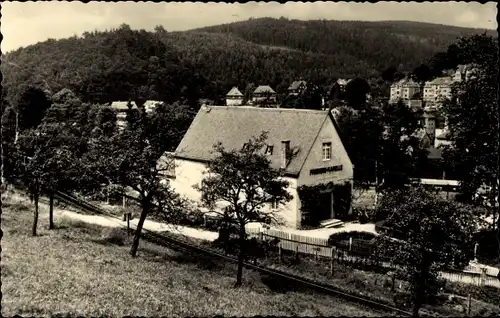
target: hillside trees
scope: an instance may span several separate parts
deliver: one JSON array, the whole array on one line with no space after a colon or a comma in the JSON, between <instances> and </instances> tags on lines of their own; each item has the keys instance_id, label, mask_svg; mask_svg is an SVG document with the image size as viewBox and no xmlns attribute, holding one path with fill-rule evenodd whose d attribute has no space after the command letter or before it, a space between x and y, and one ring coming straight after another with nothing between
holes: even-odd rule
<instances>
[{"instance_id":1,"label":"hillside trees","mask_svg":"<svg viewBox=\"0 0 500 318\"><path fill-rule=\"evenodd\" d=\"M347 107L340 108L336 119L344 137L346 148L355 166L355 181L357 185L363 187L374 181L378 181L383 187L400 188L407 184L409 178L415 175L420 164L426 160L426 151L421 149L419 139L414 134L419 127L415 113L400 102L399 104L388 106L382 109L367 107L357 110Z\"/></svg>"},{"instance_id":2,"label":"hillside trees","mask_svg":"<svg viewBox=\"0 0 500 318\"><path fill-rule=\"evenodd\" d=\"M6 85L11 91L25 84L57 92L65 87L72 89L82 101L101 104L113 101L126 100L141 91L144 98L165 101L169 104L184 98L196 100L200 97L218 100L234 85L244 88L248 83L267 84L281 92L293 81L301 77L315 79L319 82L336 78L368 78L379 75L381 70L387 67L387 61L405 71L410 70L453 41L458 35L469 34L475 30L447 28L445 32L432 26L401 25L404 35L391 24L350 22L352 28L345 28L345 22L283 21L272 19L256 19L226 26L219 26L184 32L167 32L158 28L153 32L132 30L126 25L116 29L102 32L87 32L84 36L43 42L10 52L3 56L2 70ZM417 32L426 45L410 39ZM195 103L189 100L189 104L194 107Z\"/></svg>"},{"instance_id":3,"label":"hillside trees","mask_svg":"<svg viewBox=\"0 0 500 318\"><path fill-rule=\"evenodd\" d=\"M484 203L490 206L493 218L497 220L496 228L500 230L500 217L497 212L498 203L499 179L498 152L499 148L498 95L498 50L496 42L490 37L483 35L460 39L454 47L457 62L464 64L472 64L474 68L471 78L456 84L452 89L452 98L443 105L444 113L448 120L448 125L452 143L444 152L445 159L460 173L460 186L465 200L471 202L475 200L475 194L481 186L486 185L489 189Z\"/></svg>"},{"instance_id":4,"label":"hillside trees","mask_svg":"<svg viewBox=\"0 0 500 318\"><path fill-rule=\"evenodd\" d=\"M420 140L415 134L420 127L417 117L417 113L399 101L396 105L389 105L383 108L383 117L382 121L385 128L382 137L382 145L378 167L381 179L385 187L392 188L400 188L407 184L410 177L415 177L420 167L427 159L427 150L421 148Z\"/></svg>"},{"instance_id":5,"label":"hillside trees","mask_svg":"<svg viewBox=\"0 0 500 318\"><path fill-rule=\"evenodd\" d=\"M241 150L227 150L220 143L213 146L217 156L215 160L209 164L208 174L203 180L199 188L202 193L202 202L208 206L214 208L219 206L223 208L222 217L228 224L236 227L238 238L238 268L236 280L236 287L242 284L243 261L246 254L246 232L245 227L249 222L280 223L275 209L265 209L265 205L270 204L278 206L287 202L293 198L286 190L288 183L281 179L283 172L271 168L268 158L263 155L262 150L265 146L266 132L262 134L249 140Z\"/></svg>"},{"instance_id":6,"label":"hillside trees","mask_svg":"<svg viewBox=\"0 0 500 318\"><path fill-rule=\"evenodd\" d=\"M469 209L452 202L448 202L421 188L409 188L411 189L392 191L383 197L376 212L380 219L385 219L386 232L377 239L377 251L378 255L389 257L390 263L400 267L400 272L405 280L409 281L414 316L418 315L419 310L424 303L436 295L439 287L439 271L445 269L451 265L460 268L466 265L471 258L471 241L475 226L475 220ZM400 240L395 242L393 238Z\"/></svg>"}]
</instances>

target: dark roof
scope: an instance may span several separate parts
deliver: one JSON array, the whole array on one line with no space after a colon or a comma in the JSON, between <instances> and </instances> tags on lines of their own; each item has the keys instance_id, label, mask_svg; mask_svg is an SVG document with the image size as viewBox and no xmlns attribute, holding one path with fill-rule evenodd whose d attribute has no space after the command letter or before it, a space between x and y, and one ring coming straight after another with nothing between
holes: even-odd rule
<instances>
[{"instance_id":1,"label":"dark roof","mask_svg":"<svg viewBox=\"0 0 500 318\"><path fill-rule=\"evenodd\" d=\"M239 107L211 106L201 108L194 119L184 137L175 152L176 157L193 160L208 161L214 159L213 145L220 141L226 149L240 149L252 136L257 136L264 131L268 132L267 144L274 146L274 152L270 155L271 167L280 168L280 153L281 141L289 140L291 150L298 150L297 154L292 158L286 169L286 174L298 175L317 136L325 120L331 120L328 111L302 110L294 109L268 108L262 108L243 106Z\"/></svg>"},{"instance_id":2,"label":"dark roof","mask_svg":"<svg viewBox=\"0 0 500 318\"><path fill-rule=\"evenodd\" d=\"M299 81L295 81L289 86L288 90L295 90L299 88L302 83L304 86L308 84L305 81L301 80Z\"/></svg>"},{"instance_id":3,"label":"dark roof","mask_svg":"<svg viewBox=\"0 0 500 318\"><path fill-rule=\"evenodd\" d=\"M428 158L431 159L442 159L443 148L436 148L432 147L427 149L429 151Z\"/></svg>"}]
</instances>

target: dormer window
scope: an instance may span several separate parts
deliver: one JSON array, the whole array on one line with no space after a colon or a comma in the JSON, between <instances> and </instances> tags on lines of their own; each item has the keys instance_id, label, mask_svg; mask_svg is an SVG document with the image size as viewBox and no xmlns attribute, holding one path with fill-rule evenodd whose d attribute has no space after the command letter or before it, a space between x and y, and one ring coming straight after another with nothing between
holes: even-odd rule
<instances>
[{"instance_id":1,"label":"dormer window","mask_svg":"<svg viewBox=\"0 0 500 318\"><path fill-rule=\"evenodd\" d=\"M331 160L332 152L332 146L331 142L324 142L322 146L322 155L323 161L326 161Z\"/></svg>"},{"instance_id":2,"label":"dormer window","mask_svg":"<svg viewBox=\"0 0 500 318\"><path fill-rule=\"evenodd\" d=\"M272 155L273 153L273 148L275 148L271 145L267 145L265 153L265 155Z\"/></svg>"}]
</instances>

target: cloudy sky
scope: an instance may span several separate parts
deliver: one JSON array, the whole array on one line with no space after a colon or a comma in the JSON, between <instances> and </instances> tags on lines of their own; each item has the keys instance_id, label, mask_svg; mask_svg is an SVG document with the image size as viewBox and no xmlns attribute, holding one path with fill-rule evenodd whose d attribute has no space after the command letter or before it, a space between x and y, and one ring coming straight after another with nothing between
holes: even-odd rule
<instances>
[{"instance_id":1,"label":"cloudy sky","mask_svg":"<svg viewBox=\"0 0 500 318\"><path fill-rule=\"evenodd\" d=\"M151 30L157 25L163 25L167 31L185 30L200 27L249 19L251 17L284 17L304 20L313 19L377 21L382 20L408 20L487 29L496 29L496 3L490 2L486 4L459 2L448 2L400 3L396 2L358 3L341 2L337 3L321 2L310 3L290 2L283 4L275 2L267 3L251 2L244 4L206 3L145 3L125 2L117 3L97 2L84 4L77 2L10 2L2 4L1 31L4 37L1 46L3 53L51 38L57 39L81 34L85 31L103 30L118 26L123 23L129 24L132 28Z\"/></svg>"}]
</instances>

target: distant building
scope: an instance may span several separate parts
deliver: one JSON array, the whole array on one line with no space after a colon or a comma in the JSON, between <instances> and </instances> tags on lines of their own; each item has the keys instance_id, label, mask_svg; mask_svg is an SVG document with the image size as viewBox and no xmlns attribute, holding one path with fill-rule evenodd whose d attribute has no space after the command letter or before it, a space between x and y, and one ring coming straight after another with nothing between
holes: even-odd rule
<instances>
[{"instance_id":1,"label":"distant building","mask_svg":"<svg viewBox=\"0 0 500 318\"><path fill-rule=\"evenodd\" d=\"M263 101L276 102L277 93L269 86L267 85L259 85L254 91L252 97L252 104L258 104L258 103Z\"/></svg>"},{"instance_id":2,"label":"distant building","mask_svg":"<svg viewBox=\"0 0 500 318\"><path fill-rule=\"evenodd\" d=\"M294 81L288 88L288 94L290 95L294 95L294 96L298 95L303 92L306 88L308 83L302 80L298 80L300 81Z\"/></svg>"},{"instance_id":3,"label":"distant building","mask_svg":"<svg viewBox=\"0 0 500 318\"><path fill-rule=\"evenodd\" d=\"M423 99L426 103L430 104L434 104L438 106L446 99L451 99L451 89L453 82L452 78L448 77L440 77L430 81L426 82L424 88Z\"/></svg>"},{"instance_id":4,"label":"distant building","mask_svg":"<svg viewBox=\"0 0 500 318\"><path fill-rule=\"evenodd\" d=\"M411 79L403 79L397 82L391 84L390 97L389 103L395 103L400 100L405 101L413 100L419 98L415 98L416 93L421 93L421 88L420 84L416 82Z\"/></svg>"},{"instance_id":5,"label":"distant building","mask_svg":"<svg viewBox=\"0 0 500 318\"><path fill-rule=\"evenodd\" d=\"M231 106L242 105L244 96L239 90L237 87L233 87L226 95L226 104L227 106Z\"/></svg>"},{"instance_id":6,"label":"distant building","mask_svg":"<svg viewBox=\"0 0 500 318\"><path fill-rule=\"evenodd\" d=\"M436 136L434 144L434 147L439 148L441 148L450 145L451 143L449 130L448 130L446 126L444 129L436 129Z\"/></svg>"},{"instance_id":7,"label":"distant building","mask_svg":"<svg viewBox=\"0 0 500 318\"><path fill-rule=\"evenodd\" d=\"M114 101L116 102L112 102L110 107L116 112L117 121L117 125L119 130L123 130L126 126L127 124L126 119L127 113L130 111L128 110L139 109L134 101Z\"/></svg>"},{"instance_id":8,"label":"distant building","mask_svg":"<svg viewBox=\"0 0 500 318\"><path fill-rule=\"evenodd\" d=\"M461 81L470 79L473 74L474 69L472 65L468 64L466 65L458 65L457 70L453 73L452 77L452 81L455 82L461 82Z\"/></svg>"},{"instance_id":9,"label":"distant building","mask_svg":"<svg viewBox=\"0 0 500 318\"><path fill-rule=\"evenodd\" d=\"M144 106L146 113L150 113L155 109L157 105L162 104L164 103L160 101L151 100L147 100L144 104Z\"/></svg>"}]
</instances>

